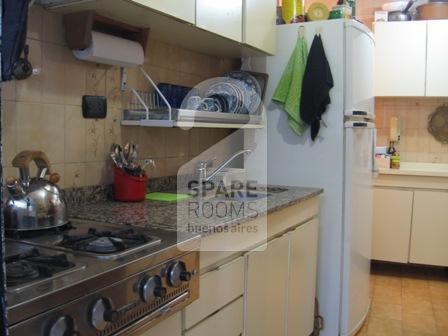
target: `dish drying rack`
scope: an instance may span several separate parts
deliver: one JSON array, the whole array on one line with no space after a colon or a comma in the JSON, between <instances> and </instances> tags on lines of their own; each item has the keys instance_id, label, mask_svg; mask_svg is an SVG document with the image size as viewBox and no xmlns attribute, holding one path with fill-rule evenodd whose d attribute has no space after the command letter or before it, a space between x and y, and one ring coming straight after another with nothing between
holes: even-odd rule
<instances>
[{"instance_id":1,"label":"dish drying rack","mask_svg":"<svg viewBox=\"0 0 448 336\"><path fill-rule=\"evenodd\" d=\"M147 72L141 67L139 67L141 72L154 89L154 92L147 92L139 91L134 88L130 88L132 95L128 108L123 111L122 125L127 126L160 127L170 128L175 127L187 128L196 127L221 128L263 128L263 115L261 112L255 115L216 112L212 112L173 108Z\"/></svg>"}]
</instances>

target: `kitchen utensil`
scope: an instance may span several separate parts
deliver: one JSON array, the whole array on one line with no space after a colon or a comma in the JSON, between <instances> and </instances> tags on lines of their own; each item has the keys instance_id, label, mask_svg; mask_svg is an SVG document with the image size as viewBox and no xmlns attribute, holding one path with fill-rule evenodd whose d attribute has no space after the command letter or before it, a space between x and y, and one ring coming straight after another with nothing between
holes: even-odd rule
<instances>
[{"instance_id":1,"label":"kitchen utensil","mask_svg":"<svg viewBox=\"0 0 448 336\"><path fill-rule=\"evenodd\" d=\"M348 5L338 5L333 7L330 13L330 19L350 19L352 16L352 8Z\"/></svg>"},{"instance_id":2,"label":"kitchen utensil","mask_svg":"<svg viewBox=\"0 0 448 336\"><path fill-rule=\"evenodd\" d=\"M130 202L136 202L144 200L147 190L147 183L148 179L146 175L139 176L135 176L131 174L126 170L121 169L115 166L114 169L114 196L117 201Z\"/></svg>"},{"instance_id":3,"label":"kitchen utensil","mask_svg":"<svg viewBox=\"0 0 448 336\"><path fill-rule=\"evenodd\" d=\"M303 22L305 17L305 1L303 0L283 0L282 3L282 15L283 19L286 23L299 22Z\"/></svg>"},{"instance_id":4,"label":"kitchen utensil","mask_svg":"<svg viewBox=\"0 0 448 336\"><path fill-rule=\"evenodd\" d=\"M197 110L200 105L202 101L202 98L199 96L192 96L187 99L187 109L192 110Z\"/></svg>"},{"instance_id":5,"label":"kitchen utensil","mask_svg":"<svg viewBox=\"0 0 448 336\"><path fill-rule=\"evenodd\" d=\"M228 77L239 81L242 87L244 98L243 98L245 106L245 112L251 114L255 114L258 110L261 103L261 99L262 91L259 83L256 78L249 73L244 71L233 71L227 74Z\"/></svg>"},{"instance_id":6,"label":"kitchen utensil","mask_svg":"<svg viewBox=\"0 0 448 336\"><path fill-rule=\"evenodd\" d=\"M123 148L117 144L113 144L111 147L111 151L110 156L116 167L124 171L128 174L132 176L141 177L145 176L144 166L141 165L138 161L138 150L137 145L132 143L126 143ZM151 160L149 160L148 164L154 162Z\"/></svg>"},{"instance_id":7,"label":"kitchen utensil","mask_svg":"<svg viewBox=\"0 0 448 336\"><path fill-rule=\"evenodd\" d=\"M448 106L442 105L435 110L429 117L428 128L429 133L433 135L436 140L444 144L448 144Z\"/></svg>"},{"instance_id":8,"label":"kitchen utensil","mask_svg":"<svg viewBox=\"0 0 448 336\"><path fill-rule=\"evenodd\" d=\"M23 50L24 56L23 58L21 57L14 63L13 68L13 75L15 79L19 80L23 80L31 76L33 72L33 67L28 58L29 54L29 45L25 45Z\"/></svg>"},{"instance_id":9,"label":"kitchen utensil","mask_svg":"<svg viewBox=\"0 0 448 336\"><path fill-rule=\"evenodd\" d=\"M448 1L437 1L435 2L430 2L426 4L417 7L417 16L419 20L437 20L448 19Z\"/></svg>"},{"instance_id":10,"label":"kitchen utensil","mask_svg":"<svg viewBox=\"0 0 448 336\"><path fill-rule=\"evenodd\" d=\"M223 78L218 78L207 90L205 96L209 97L215 94L221 95L227 100L227 104L229 107L229 113L237 113L240 106L240 100L241 94L238 87L229 79Z\"/></svg>"},{"instance_id":11,"label":"kitchen utensil","mask_svg":"<svg viewBox=\"0 0 448 336\"><path fill-rule=\"evenodd\" d=\"M412 20L412 16L410 12L409 11L413 4L414 4L414 0L410 0L406 6L404 10L400 11L393 11L388 13L388 21L410 21Z\"/></svg>"},{"instance_id":12,"label":"kitchen utensil","mask_svg":"<svg viewBox=\"0 0 448 336\"><path fill-rule=\"evenodd\" d=\"M382 5L382 10L385 11L389 12L398 11L403 11L406 7L408 3L408 1L396 1L392 2L386 3Z\"/></svg>"},{"instance_id":13,"label":"kitchen utensil","mask_svg":"<svg viewBox=\"0 0 448 336\"><path fill-rule=\"evenodd\" d=\"M7 188L9 192L9 196L4 206L6 230L19 231L39 230L59 227L68 223L66 211L66 206L59 189L56 184L61 177L57 174L51 172L49 161L45 153L38 151L22 151L16 156L12 162L13 167L19 168L20 180L13 177L7 179ZM30 177L30 162L35 162L38 169L36 177ZM48 180L43 177L49 176Z\"/></svg>"},{"instance_id":14,"label":"kitchen utensil","mask_svg":"<svg viewBox=\"0 0 448 336\"><path fill-rule=\"evenodd\" d=\"M307 16L308 20L311 21L326 20L328 19L330 15L330 11L326 5L322 3L318 2L314 2L308 9Z\"/></svg>"}]
</instances>

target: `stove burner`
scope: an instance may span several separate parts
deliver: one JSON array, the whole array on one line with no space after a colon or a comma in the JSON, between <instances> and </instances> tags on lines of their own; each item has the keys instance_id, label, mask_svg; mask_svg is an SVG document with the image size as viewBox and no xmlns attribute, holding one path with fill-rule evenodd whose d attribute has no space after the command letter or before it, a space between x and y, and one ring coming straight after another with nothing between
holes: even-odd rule
<instances>
[{"instance_id":1,"label":"stove burner","mask_svg":"<svg viewBox=\"0 0 448 336\"><path fill-rule=\"evenodd\" d=\"M28 251L23 253L10 256L5 259L6 264L7 286L14 286L32 281L41 278L48 278L59 272L69 269L76 265L68 260L66 254L48 255L41 255L37 248L33 248Z\"/></svg>"},{"instance_id":2,"label":"stove burner","mask_svg":"<svg viewBox=\"0 0 448 336\"><path fill-rule=\"evenodd\" d=\"M122 251L151 242L153 239L151 236L139 233L138 233L133 229L129 229L115 232L109 231L99 231L93 228L90 228L87 234L77 235L64 235L62 242L57 245L75 250L89 252L99 254L108 254Z\"/></svg>"},{"instance_id":3,"label":"stove burner","mask_svg":"<svg viewBox=\"0 0 448 336\"><path fill-rule=\"evenodd\" d=\"M9 286L32 280L39 278L39 270L35 268L29 263L25 261L16 261L6 265L7 281L7 285Z\"/></svg>"}]
</instances>

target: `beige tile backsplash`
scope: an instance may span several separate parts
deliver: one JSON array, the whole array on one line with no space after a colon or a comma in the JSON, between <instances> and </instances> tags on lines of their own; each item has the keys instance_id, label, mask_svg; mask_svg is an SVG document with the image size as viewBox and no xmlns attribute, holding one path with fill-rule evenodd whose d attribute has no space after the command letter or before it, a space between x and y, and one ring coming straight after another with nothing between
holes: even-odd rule
<instances>
[{"instance_id":1,"label":"beige tile backsplash","mask_svg":"<svg viewBox=\"0 0 448 336\"><path fill-rule=\"evenodd\" d=\"M376 108L378 135L378 146L385 146L389 144L390 120L393 117L398 117L400 121L401 135L401 141L398 147L403 161L412 162L448 163L448 145L437 142L427 129L429 116L439 105L448 104L448 98L376 98Z\"/></svg>"},{"instance_id":2,"label":"beige tile backsplash","mask_svg":"<svg viewBox=\"0 0 448 336\"><path fill-rule=\"evenodd\" d=\"M68 187L112 183L112 173L108 152L112 143L136 142L140 147L141 158L154 158L157 166L149 172L151 177L175 175L179 167L229 134L229 129L195 129L189 130L133 127L122 127L120 123L122 109L130 95L120 91L120 69L76 60L65 45L62 18L59 14L51 13L34 6L31 11L28 28L28 43L30 47L30 59L33 65L41 73L23 81L12 81L4 84L2 88L3 110L2 130L4 155L4 176L17 175L16 169L11 166L12 158L23 149L43 150L49 157L53 170L62 174L61 186ZM208 78L221 75L239 64L235 60L207 56L150 39L144 65L156 82L166 82L180 85L193 86ZM81 107L82 97L86 94L107 96L108 102L108 111L106 119L99 120L83 119ZM149 90L149 86L137 69L128 69L128 85L141 90Z\"/></svg>"}]
</instances>

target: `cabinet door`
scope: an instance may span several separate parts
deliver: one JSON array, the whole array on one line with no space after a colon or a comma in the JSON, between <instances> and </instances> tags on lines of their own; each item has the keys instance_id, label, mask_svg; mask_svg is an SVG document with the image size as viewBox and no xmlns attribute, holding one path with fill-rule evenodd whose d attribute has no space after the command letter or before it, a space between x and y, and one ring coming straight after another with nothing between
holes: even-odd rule
<instances>
[{"instance_id":1,"label":"cabinet door","mask_svg":"<svg viewBox=\"0 0 448 336\"><path fill-rule=\"evenodd\" d=\"M244 0L244 7L243 42L251 46L266 52L270 54L274 54L276 49L276 8L277 4L276 0Z\"/></svg>"},{"instance_id":2,"label":"cabinet door","mask_svg":"<svg viewBox=\"0 0 448 336\"><path fill-rule=\"evenodd\" d=\"M412 231L410 255L410 262L420 264L440 266L448 266L448 250L447 246L448 228L448 192L416 191L414 198L414 204L412 226Z\"/></svg>"},{"instance_id":3,"label":"cabinet door","mask_svg":"<svg viewBox=\"0 0 448 336\"><path fill-rule=\"evenodd\" d=\"M426 34L427 30L426 21L410 21L408 22L381 22L375 23L376 50L375 83L375 96L425 96L426 44Z\"/></svg>"},{"instance_id":4,"label":"cabinet door","mask_svg":"<svg viewBox=\"0 0 448 336\"><path fill-rule=\"evenodd\" d=\"M448 21L444 20L437 20L432 21L428 21L427 58L426 96L448 96L448 87L447 83L448 73L448 46L447 42L448 30Z\"/></svg>"},{"instance_id":5,"label":"cabinet door","mask_svg":"<svg viewBox=\"0 0 448 336\"><path fill-rule=\"evenodd\" d=\"M185 332L185 336L240 336L243 331L243 298L240 298L222 309L206 319L191 329ZM163 336L171 336L171 334L167 333Z\"/></svg>"},{"instance_id":6,"label":"cabinet door","mask_svg":"<svg viewBox=\"0 0 448 336\"><path fill-rule=\"evenodd\" d=\"M288 277L289 238L287 234L268 243L264 252L261 247L251 252L247 255L246 304L246 336L281 336L285 335L286 329L286 301Z\"/></svg>"},{"instance_id":7,"label":"cabinet door","mask_svg":"<svg viewBox=\"0 0 448 336\"><path fill-rule=\"evenodd\" d=\"M131 1L145 6L155 10L169 15L191 23L195 23L195 0L131 0Z\"/></svg>"},{"instance_id":8,"label":"cabinet door","mask_svg":"<svg viewBox=\"0 0 448 336\"><path fill-rule=\"evenodd\" d=\"M287 336L307 336L312 334L314 327L314 313L316 290L317 262L318 240L318 219L309 222L301 226L289 234L290 238L290 271L288 297L288 303Z\"/></svg>"},{"instance_id":9,"label":"cabinet door","mask_svg":"<svg viewBox=\"0 0 448 336\"><path fill-rule=\"evenodd\" d=\"M375 188L373 194L373 227L372 250L372 259L376 260L405 263L408 263L409 245L411 230L413 195L412 191Z\"/></svg>"},{"instance_id":10,"label":"cabinet door","mask_svg":"<svg viewBox=\"0 0 448 336\"><path fill-rule=\"evenodd\" d=\"M209 315L217 311L230 302L242 295L244 291L244 259L241 257L229 263L221 266L215 270L201 275L200 280L200 286L199 299L194 302L185 308L185 312L184 316L185 322L184 326L187 330Z\"/></svg>"},{"instance_id":11,"label":"cabinet door","mask_svg":"<svg viewBox=\"0 0 448 336\"><path fill-rule=\"evenodd\" d=\"M182 336L181 323L181 312L173 315L167 319L161 322L146 332L139 336L167 336L165 335L174 336Z\"/></svg>"},{"instance_id":12,"label":"cabinet door","mask_svg":"<svg viewBox=\"0 0 448 336\"><path fill-rule=\"evenodd\" d=\"M196 9L196 25L201 28L230 39L240 42L242 41L242 0L228 0L224 1L220 0L197 0Z\"/></svg>"}]
</instances>

